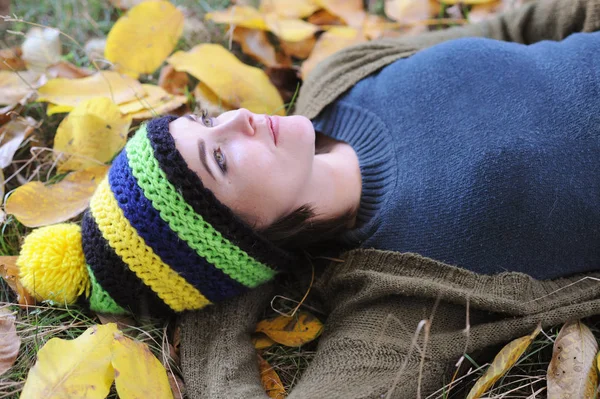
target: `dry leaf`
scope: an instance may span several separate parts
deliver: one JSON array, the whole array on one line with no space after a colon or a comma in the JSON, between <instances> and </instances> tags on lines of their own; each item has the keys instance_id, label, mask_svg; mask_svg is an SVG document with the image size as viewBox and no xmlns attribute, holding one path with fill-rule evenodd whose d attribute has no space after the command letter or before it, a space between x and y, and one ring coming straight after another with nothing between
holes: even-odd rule
<instances>
[{"instance_id":1,"label":"dry leaf","mask_svg":"<svg viewBox=\"0 0 600 399\"><path fill-rule=\"evenodd\" d=\"M185 96L174 96L168 93L162 88L158 86L147 84L142 85L148 96L130 102L119 105L120 112L127 115L132 118L137 120L142 119L149 119L172 111L178 108L182 105L186 103L187 99Z\"/></svg>"},{"instance_id":2,"label":"dry leaf","mask_svg":"<svg viewBox=\"0 0 600 399\"><path fill-rule=\"evenodd\" d=\"M22 286L19 276L19 270L16 264L18 256L0 256L0 276L6 281L9 286L17 295L17 300L21 308L25 308L29 305L35 305L36 302L34 297Z\"/></svg>"},{"instance_id":3,"label":"dry leaf","mask_svg":"<svg viewBox=\"0 0 600 399\"><path fill-rule=\"evenodd\" d=\"M91 99L81 103L62 120L57 130L54 142L55 157L58 161L58 171L63 172L82 169L109 162L125 145L131 121L130 117L122 115L119 107L107 98L100 97Z\"/></svg>"},{"instance_id":4,"label":"dry leaf","mask_svg":"<svg viewBox=\"0 0 600 399\"><path fill-rule=\"evenodd\" d=\"M48 102L47 111L47 115L50 116L55 114L64 113L68 113L72 111L75 107L68 105L60 105L49 103Z\"/></svg>"},{"instance_id":5,"label":"dry leaf","mask_svg":"<svg viewBox=\"0 0 600 399\"><path fill-rule=\"evenodd\" d=\"M298 59L304 59L308 57L313 50L316 43L316 37L312 36L302 41L292 42L288 42L281 40L280 43L282 50L287 54Z\"/></svg>"},{"instance_id":6,"label":"dry leaf","mask_svg":"<svg viewBox=\"0 0 600 399\"><path fill-rule=\"evenodd\" d=\"M14 48L0 49L0 70L4 70L15 71L24 70L26 67L24 60L22 58L22 51L20 47L12 47Z\"/></svg>"},{"instance_id":7,"label":"dry leaf","mask_svg":"<svg viewBox=\"0 0 600 399\"><path fill-rule=\"evenodd\" d=\"M403 24L412 24L419 21L428 19L432 15L433 11L429 0L385 0L385 12L388 17Z\"/></svg>"},{"instance_id":8,"label":"dry leaf","mask_svg":"<svg viewBox=\"0 0 600 399\"><path fill-rule=\"evenodd\" d=\"M263 333L256 333L252 335L252 342L255 348L255 349L260 350L265 349L277 343Z\"/></svg>"},{"instance_id":9,"label":"dry leaf","mask_svg":"<svg viewBox=\"0 0 600 399\"><path fill-rule=\"evenodd\" d=\"M236 108L224 102L211 90L206 85L201 82L199 82L193 92L196 102L197 106L202 109L206 111L210 116L217 116L222 113L226 111L235 109Z\"/></svg>"},{"instance_id":10,"label":"dry leaf","mask_svg":"<svg viewBox=\"0 0 600 399\"><path fill-rule=\"evenodd\" d=\"M188 72L203 83L225 103L237 108L246 108L255 113L283 114L283 102L277 90L270 82L266 74L260 69L243 64L232 54L223 47L217 44L201 44L186 52L178 51L167 60L176 70Z\"/></svg>"},{"instance_id":11,"label":"dry leaf","mask_svg":"<svg viewBox=\"0 0 600 399\"><path fill-rule=\"evenodd\" d=\"M363 24L362 29L363 34L370 40L376 39L384 36L385 33L392 31L399 28L399 25L396 23L390 23L384 18L380 16L376 15L368 15Z\"/></svg>"},{"instance_id":12,"label":"dry leaf","mask_svg":"<svg viewBox=\"0 0 600 399\"><path fill-rule=\"evenodd\" d=\"M188 84L189 80L188 74L184 72L179 72L174 69L172 65L165 65L161 70L159 77L158 85L162 88L167 92L174 95L186 95L186 88Z\"/></svg>"},{"instance_id":13,"label":"dry leaf","mask_svg":"<svg viewBox=\"0 0 600 399\"><path fill-rule=\"evenodd\" d=\"M30 70L33 70L41 73L45 71L47 67L60 61L61 57L62 47L60 39L60 31L53 28L44 28L34 27L28 32L25 40L22 46L23 58Z\"/></svg>"},{"instance_id":14,"label":"dry leaf","mask_svg":"<svg viewBox=\"0 0 600 399\"><path fill-rule=\"evenodd\" d=\"M483 375L477 381L469 393L466 399L475 399L479 398L503 375L508 371L525 351L541 330L541 326L538 326L532 334L516 339L505 345L495 357L491 364Z\"/></svg>"},{"instance_id":15,"label":"dry leaf","mask_svg":"<svg viewBox=\"0 0 600 399\"><path fill-rule=\"evenodd\" d=\"M318 30L317 26L305 21L298 19L283 19L273 14L269 14L265 16L265 20L270 31L282 40L290 42L296 42L303 41L312 37Z\"/></svg>"},{"instance_id":16,"label":"dry leaf","mask_svg":"<svg viewBox=\"0 0 600 399\"><path fill-rule=\"evenodd\" d=\"M366 14L362 0L315 0L315 2L330 13L339 17L345 21L347 25L357 28L361 26L366 16ZM418 1L425 1L423 0L415 0Z\"/></svg>"},{"instance_id":17,"label":"dry leaf","mask_svg":"<svg viewBox=\"0 0 600 399\"><path fill-rule=\"evenodd\" d=\"M47 75L52 78L56 78L77 79L86 77L92 75L94 71L78 67L69 62L65 61L61 61L57 63L48 67L46 71Z\"/></svg>"},{"instance_id":18,"label":"dry leaf","mask_svg":"<svg viewBox=\"0 0 600 399\"><path fill-rule=\"evenodd\" d=\"M104 54L106 45L106 38L92 38L85 43L84 50L87 56L92 62L104 58Z\"/></svg>"},{"instance_id":19,"label":"dry leaf","mask_svg":"<svg viewBox=\"0 0 600 399\"><path fill-rule=\"evenodd\" d=\"M111 364L113 336L117 329L115 324L91 326L84 333L74 340L65 340L57 338L52 338L38 351L36 364L30 370L21 395L22 399L76 398L81 399L104 399L108 394L113 381L115 373Z\"/></svg>"},{"instance_id":20,"label":"dry leaf","mask_svg":"<svg viewBox=\"0 0 600 399\"><path fill-rule=\"evenodd\" d=\"M281 399L286 397L286 393L280 378L271 365L264 359L258 354L259 365L259 369L261 376L261 380L263 387L270 398Z\"/></svg>"},{"instance_id":21,"label":"dry leaf","mask_svg":"<svg viewBox=\"0 0 600 399\"><path fill-rule=\"evenodd\" d=\"M91 98L102 97L110 98L116 104L121 104L145 96L144 90L140 82L132 78L113 71L102 71L88 77L79 79L70 79L58 78L49 80L46 84L39 88L38 92L39 96L37 101L42 102L48 102L59 105L68 105L74 107L80 103Z\"/></svg>"},{"instance_id":22,"label":"dry leaf","mask_svg":"<svg viewBox=\"0 0 600 399\"><path fill-rule=\"evenodd\" d=\"M10 369L14 363L18 355L21 342L20 338L17 334L15 326L15 316L6 308L0 308L0 376Z\"/></svg>"},{"instance_id":23,"label":"dry leaf","mask_svg":"<svg viewBox=\"0 0 600 399\"><path fill-rule=\"evenodd\" d=\"M30 93L35 92L40 83L40 76L37 72L31 71L14 72L12 71L0 71L0 105L12 105L20 102L23 98L27 97Z\"/></svg>"},{"instance_id":24,"label":"dry leaf","mask_svg":"<svg viewBox=\"0 0 600 399\"><path fill-rule=\"evenodd\" d=\"M29 136L33 132L37 125L37 121L30 117L14 119L13 120L0 127L0 169L6 167L12 163L14 155L25 138Z\"/></svg>"},{"instance_id":25,"label":"dry leaf","mask_svg":"<svg viewBox=\"0 0 600 399\"><path fill-rule=\"evenodd\" d=\"M259 9L262 14L266 14L273 13L283 18L294 19L302 19L308 17L316 11L318 10L319 6L310 0L262 0Z\"/></svg>"},{"instance_id":26,"label":"dry leaf","mask_svg":"<svg viewBox=\"0 0 600 399\"><path fill-rule=\"evenodd\" d=\"M253 29L241 28L239 27L234 29L233 40L240 44L243 52L260 62L266 66L273 66L278 64L276 53L275 49L268 39L265 31Z\"/></svg>"},{"instance_id":27,"label":"dry leaf","mask_svg":"<svg viewBox=\"0 0 600 399\"><path fill-rule=\"evenodd\" d=\"M165 399L173 397L165 369L158 359L151 353L146 344L138 342L124 336L119 332L114 333L114 340L112 344L112 366L114 370L116 389L118 394L121 399L133 399L158 398Z\"/></svg>"},{"instance_id":28,"label":"dry leaf","mask_svg":"<svg viewBox=\"0 0 600 399\"><path fill-rule=\"evenodd\" d=\"M8 197L5 206L6 214L12 214L23 224L28 227L38 227L62 222L78 215L88 207L89 201L96 188L108 170L108 166L96 166L90 168L71 173L58 183L51 185L45 185L40 182L30 182L19 187Z\"/></svg>"},{"instance_id":29,"label":"dry leaf","mask_svg":"<svg viewBox=\"0 0 600 399\"><path fill-rule=\"evenodd\" d=\"M168 1L149 1L139 4L131 9L115 23L108 35L105 50L105 58L114 63L118 69L127 74L137 78L141 73L153 73L173 50L183 31L184 14Z\"/></svg>"},{"instance_id":30,"label":"dry leaf","mask_svg":"<svg viewBox=\"0 0 600 399\"><path fill-rule=\"evenodd\" d=\"M497 0L444 0L444 3L448 5L452 5L461 3L467 5L476 5L492 3L499 1Z\"/></svg>"},{"instance_id":31,"label":"dry leaf","mask_svg":"<svg viewBox=\"0 0 600 399\"><path fill-rule=\"evenodd\" d=\"M344 21L339 17L335 15L324 9L320 9L308 18L308 22L316 25L323 26L327 26L344 25Z\"/></svg>"},{"instance_id":32,"label":"dry leaf","mask_svg":"<svg viewBox=\"0 0 600 399\"><path fill-rule=\"evenodd\" d=\"M315 339L321 334L323 326L319 320L308 312L301 311L294 317L279 316L259 322L256 327L256 332L262 332L274 341L281 344L292 347L300 346L309 342Z\"/></svg>"},{"instance_id":33,"label":"dry leaf","mask_svg":"<svg viewBox=\"0 0 600 399\"><path fill-rule=\"evenodd\" d=\"M562 327L554 343L552 357L547 372L547 387L548 397L555 399L568 399L575 398L586 399L596 398L595 394L598 383L598 378L594 360L598 349L598 345L594 336L587 326L580 321L569 321Z\"/></svg>"},{"instance_id":34,"label":"dry leaf","mask_svg":"<svg viewBox=\"0 0 600 399\"><path fill-rule=\"evenodd\" d=\"M106 314L96 313L96 315L102 324L106 324L115 323L119 329L125 329L137 326L137 322L128 315L114 314Z\"/></svg>"},{"instance_id":35,"label":"dry leaf","mask_svg":"<svg viewBox=\"0 0 600 399\"><path fill-rule=\"evenodd\" d=\"M212 12L206 14L205 19L210 20L216 23L225 23L239 27L254 29L267 30L268 28L262 14L254 8L249 6L241 6L234 5L225 10Z\"/></svg>"},{"instance_id":36,"label":"dry leaf","mask_svg":"<svg viewBox=\"0 0 600 399\"><path fill-rule=\"evenodd\" d=\"M169 370L167 370L168 379L169 383L174 399L183 399L185 392L185 386L183 381L181 378L174 374Z\"/></svg>"},{"instance_id":37,"label":"dry leaf","mask_svg":"<svg viewBox=\"0 0 600 399\"><path fill-rule=\"evenodd\" d=\"M356 29L351 27L340 26L332 28L320 36L309 58L302 64L301 70L301 74L304 80L313 68L321 61L328 57L330 55L346 47L366 41L366 37Z\"/></svg>"}]
</instances>

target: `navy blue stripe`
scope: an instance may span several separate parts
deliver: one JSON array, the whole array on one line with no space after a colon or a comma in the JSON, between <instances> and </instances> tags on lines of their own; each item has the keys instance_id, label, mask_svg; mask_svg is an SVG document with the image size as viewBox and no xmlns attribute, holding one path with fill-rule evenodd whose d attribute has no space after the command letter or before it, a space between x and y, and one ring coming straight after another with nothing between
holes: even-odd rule
<instances>
[{"instance_id":1,"label":"navy blue stripe","mask_svg":"<svg viewBox=\"0 0 600 399\"><path fill-rule=\"evenodd\" d=\"M184 240L180 239L177 235L161 217L159 213L152 205L151 201L144 196L143 191L138 185L128 164L125 151L123 151L114 161L109 172L109 182L113 193L126 218L144 241L163 261L195 287L211 302L219 302L231 297L236 296L248 291L247 287L231 278L196 253Z\"/></svg>"},{"instance_id":2,"label":"navy blue stripe","mask_svg":"<svg viewBox=\"0 0 600 399\"><path fill-rule=\"evenodd\" d=\"M109 245L102 235L89 210L84 216L82 223L82 239L83 249L86 261L92 270L98 283L111 297L118 305L138 316L149 316L161 318L169 317L174 311L160 299L157 294L142 282L128 267Z\"/></svg>"}]
</instances>

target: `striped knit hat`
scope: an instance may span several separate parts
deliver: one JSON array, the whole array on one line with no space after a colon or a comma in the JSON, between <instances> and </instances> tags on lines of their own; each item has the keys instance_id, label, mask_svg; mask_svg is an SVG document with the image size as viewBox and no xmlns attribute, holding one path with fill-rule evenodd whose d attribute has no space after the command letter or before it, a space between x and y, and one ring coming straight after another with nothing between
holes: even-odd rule
<instances>
[{"instance_id":1,"label":"striped knit hat","mask_svg":"<svg viewBox=\"0 0 600 399\"><path fill-rule=\"evenodd\" d=\"M286 269L294 260L292 255L278 248L257 234L221 203L203 185L200 179L188 166L176 148L174 140L169 131L169 123L176 117L168 116L152 120L141 127L114 161L107 176L100 184L92 198L81 227L81 241L85 261L81 266L89 277L80 287L53 287L53 298L38 298L60 300L59 292L76 289L78 296L87 291L90 307L95 311L113 313L129 312L163 317L173 312L197 309L239 295L272 279L278 270ZM29 291L39 296L37 288L45 277L41 271L50 267L65 268L65 261L60 265L49 265L40 254L40 241L48 240L48 233L44 239L25 240L19 260L21 280ZM62 239L53 233L53 239Z\"/></svg>"}]
</instances>

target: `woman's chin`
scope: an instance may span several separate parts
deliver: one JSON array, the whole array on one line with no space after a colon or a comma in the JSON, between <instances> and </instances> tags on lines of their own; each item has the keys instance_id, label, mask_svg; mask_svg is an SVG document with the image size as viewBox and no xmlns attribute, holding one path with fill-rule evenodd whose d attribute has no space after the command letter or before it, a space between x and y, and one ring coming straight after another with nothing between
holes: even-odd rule
<instances>
[{"instance_id":1,"label":"woman's chin","mask_svg":"<svg viewBox=\"0 0 600 399\"><path fill-rule=\"evenodd\" d=\"M315 131L312 122L306 117L298 115L294 115L280 118L281 123L280 124L281 133L294 139L294 141L300 141L305 144L310 144L314 145L315 137Z\"/></svg>"}]
</instances>

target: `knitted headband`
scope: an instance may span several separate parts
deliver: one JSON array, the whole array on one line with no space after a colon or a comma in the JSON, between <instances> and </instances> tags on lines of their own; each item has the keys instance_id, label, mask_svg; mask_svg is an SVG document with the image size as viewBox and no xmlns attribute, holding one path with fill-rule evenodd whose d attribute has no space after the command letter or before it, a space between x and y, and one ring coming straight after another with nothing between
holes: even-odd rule
<instances>
[{"instance_id":1,"label":"knitted headband","mask_svg":"<svg viewBox=\"0 0 600 399\"><path fill-rule=\"evenodd\" d=\"M72 303L84 292L92 309L100 312L146 314L161 317L171 313L197 309L239 295L272 279L277 271L288 267L293 261L293 257L258 235L215 197L188 166L179 152L169 131L169 124L175 117L167 116L150 121L141 127L114 161L107 176L99 185L83 218L80 238L78 225L64 224L37 229L26 238L18 262L22 284L40 300L51 299L58 302Z\"/></svg>"}]
</instances>

